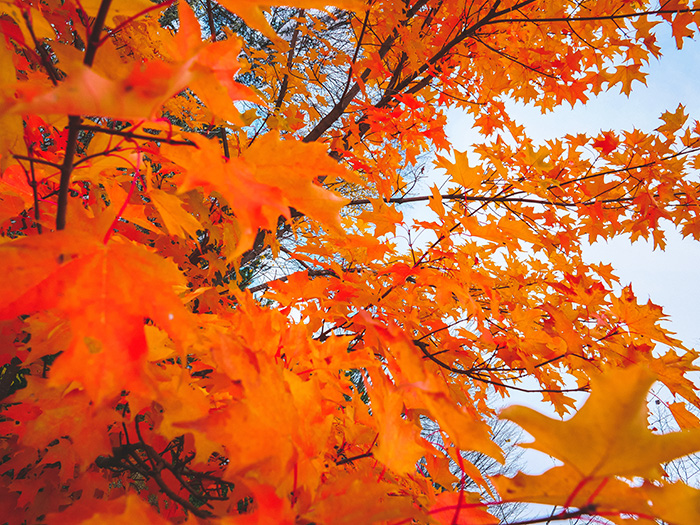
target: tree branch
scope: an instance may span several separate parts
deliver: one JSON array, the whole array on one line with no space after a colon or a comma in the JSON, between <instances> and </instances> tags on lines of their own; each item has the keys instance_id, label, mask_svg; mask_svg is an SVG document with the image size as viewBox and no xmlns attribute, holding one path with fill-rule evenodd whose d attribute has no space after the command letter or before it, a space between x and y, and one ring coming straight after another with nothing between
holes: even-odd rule
<instances>
[{"instance_id":1,"label":"tree branch","mask_svg":"<svg viewBox=\"0 0 700 525\"><path fill-rule=\"evenodd\" d=\"M488 379L480 376L478 372L471 369L458 368L450 365L436 358L435 355L428 351L428 344L419 340L413 340L413 342L421 351L426 357L442 368L459 375L465 375L474 380L501 387L528 393L542 393L546 392L553 393L580 392L584 392L590 390L588 385L581 387L566 389L529 389L506 384Z\"/></svg>"},{"instance_id":2,"label":"tree branch","mask_svg":"<svg viewBox=\"0 0 700 525\"><path fill-rule=\"evenodd\" d=\"M57 210L56 219L56 230L65 230L69 183L73 168L73 160L77 150L78 135L82 121L81 117L77 115L69 115L68 134L63 163L61 167ZM111 0L102 0L96 18L90 31L86 52L82 63L90 68L92 66L96 52L100 44L100 35L102 31L111 2Z\"/></svg>"},{"instance_id":3,"label":"tree branch","mask_svg":"<svg viewBox=\"0 0 700 525\"><path fill-rule=\"evenodd\" d=\"M511 23L530 23L537 24L542 23L565 22L569 23L572 22L598 21L611 20L617 20L667 14L676 14L700 12L700 8L686 8L684 9L663 9L621 14L616 14L604 16L572 17L524 18L515 18L499 19L491 21L490 24Z\"/></svg>"}]
</instances>

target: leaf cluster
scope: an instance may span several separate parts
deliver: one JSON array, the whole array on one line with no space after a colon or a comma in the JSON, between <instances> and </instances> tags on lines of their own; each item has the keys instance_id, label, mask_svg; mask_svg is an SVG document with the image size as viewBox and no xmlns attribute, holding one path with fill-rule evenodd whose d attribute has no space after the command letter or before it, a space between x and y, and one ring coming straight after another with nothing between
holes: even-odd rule
<instances>
[{"instance_id":1,"label":"leaf cluster","mask_svg":"<svg viewBox=\"0 0 700 525\"><path fill-rule=\"evenodd\" d=\"M617 87L629 94L650 58L659 56L655 25L669 23L679 47L692 34L698 7L682 0L661 4L620 1L490 0L338 1L333 9L315 0L295 0L266 12L256 1L25 0L1 2L0 211L0 401L0 514L7 523L104 523L120 517L138 523L426 523L537 523L589 516L619 524L627 518L693 525L698 522L698 489L666 478L663 465L700 449L698 418L684 404L700 407L692 374L698 355L661 326L663 309L619 284L612 268L583 261L581 243L623 235L664 246L663 219L689 237L700 238L697 170L700 124L690 121L682 106L663 114L656 130L608 131L536 144L506 109L506 97L537 105L544 111ZM563 462L540 476L503 476L505 444L494 429L494 400L516 391L539 394L566 422L517 406L502 413L536 438L532 446ZM655 380L664 384L675 398L669 407L682 430L659 436L648 429L646 395ZM468 151L455 151L446 138L446 111L452 107L468 110L482 139ZM564 509L522 521L503 512L521 501ZM435 149L434 172L428 185L418 181ZM575 411L575 394L591 393L582 409Z\"/></svg>"}]
</instances>

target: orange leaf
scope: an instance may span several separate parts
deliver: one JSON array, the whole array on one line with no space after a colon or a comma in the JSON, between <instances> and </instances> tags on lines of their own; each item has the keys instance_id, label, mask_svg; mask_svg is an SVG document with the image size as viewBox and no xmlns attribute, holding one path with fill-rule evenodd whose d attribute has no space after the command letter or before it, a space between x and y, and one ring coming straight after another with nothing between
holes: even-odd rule
<instances>
[{"instance_id":1,"label":"orange leaf","mask_svg":"<svg viewBox=\"0 0 700 525\"><path fill-rule=\"evenodd\" d=\"M437 155L436 167L445 169L452 179L466 190L474 190L479 188L484 178L482 170L478 167L469 167L468 155L466 151L462 152L454 150L455 162L451 163L447 158Z\"/></svg>"},{"instance_id":2,"label":"orange leaf","mask_svg":"<svg viewBox=\"0 0 700 525\"><path fill-rule=\"evenodd\" d=\"M170 234L185 237L189 236L196 239L198 230L205 230L201 224L194 216L183 209L181 199L175 195L167 193L161 190L152 189L148 194L149 197L161 216L163 224Z\"/></svg>"},{"instance_id":3,"label":"orange leaf","mask_svg":"<svg viewBox=\"0 0 700 525\"><path fill-rule=\"evenodd\" d=\"M226 160L222 158L218 145L200 137L191 137L197 143L198 149L186 151L177 147L164 147L166 154L186 170L185 179L179 189L183 192L198 186L221 193L234 209L240 230L240 235L237 246L233 247L227 258L231 260L250 248L259 228L276 231L279 216L290 217L292 207L330 227L339 227L339 211L347 201L315 182L319 177L332 176L342 177L345 169L329 157L325 146L317 143L307 144L292 140L282 140L273 132L260 137L242 156ZM208 166L204 172L201 166Z\"/></svg>"},{"instance_id":4,"label":"orange leaf","mask_svg":"<svg viewBox=\"0 0 700 525\"><path fill-rule=\"evenodd\" d=\"M446 491L441 493L437 496L436 501L431 507L429 513L439 524L446 525L493 525L497 524L501 521L493 515L488 513L484 504L480 502L480 497L479 493Z\"/></svg>"},{"instance_id":5,"label":"orange leaf","mask_svg":"<svg viewBox=\"0 0 700 525\"><path fill-rule=\"evenodd\" d=\"M375 223L374 236L377 237L390 233L395 235L397 225L403 223L403 214L392 206L388 206L382 199L371 199L372 207L372 211L365 210L360 214L360 218L365 221Z\"/></svg>"},{"instance_id":6,"label":"orange leaf","mask_svg":"<svg viewBox=\"0 0 700 525\"><path fill-rule=\"evenodd\" d=\"M183 277L174 264L157 256L142 246L117 238L105 245L93 235L62 231L29 238L21 238L0 246L0 267L15 277L11 286L3 285L0 290L7 299L0 311L0 318L8 319L19 315L49 310L69 321L72 329L72 341L63 353L53 366L51 380L57 384L74 380L82 384L97 401L124 388L144 392L143 370L147 349L144 331L144 319L151 319L178 341L183 341L188 335L189 318L181 302L173 291L173 286L183 284ZM29 256L36 261L32 266L24 264Z\"/></svg>"},{"instance_id":7,"label":"orange leaf","mask_svg":"<svg viewBox=\"0 0 700 525\"><path fill-rule=\"evenodd\" d=\"M161 515L155 507L135 494L131 494L116 500L105 500L97 501L84 498L64 512L53 514L49 514L45 517L50 522L74 523L84 525L100 525L107 523L118 525L131 525L135 523L147 523L155 525L170 525L171 522Z\"/></svg>"}]
</instances>

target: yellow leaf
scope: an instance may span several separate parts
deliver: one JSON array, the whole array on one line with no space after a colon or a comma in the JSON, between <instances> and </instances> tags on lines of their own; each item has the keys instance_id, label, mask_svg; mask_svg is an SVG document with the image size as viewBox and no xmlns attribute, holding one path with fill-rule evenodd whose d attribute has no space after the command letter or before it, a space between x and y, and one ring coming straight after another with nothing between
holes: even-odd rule
<instances>
[{"instance_id":1,"label":"yellow leaf","mask_svg":"<svg viewBox=\"0 0 700 525\"><path fill-rule=\"evenodd\" d=\"M130 17L136 15L154 6L149 0L129 0L128 2L120 1L110 3L108 14L108 19L114 19L118 17ZM103 0L81 0L80 5L90 17L96 17Z\"/></svg>"},{"instance_id":2,"label":"yellow leaf","mask_svg":"<svg viewBox=\"0 0 700 525\"><path fill-rule=\"evenodd\" d=\"M634 515L645 518L654 517L675 525L696 525L700 520L700 491L681 483L658 485L646 481L640 486L633 486L621 479L604 477L584 478L569 466L554 467L541 475L536 476L519 473L514 477L496 476L492 480L501 498L507 501L516 501L568 507L590 508L590 514L600 514L617 523L615 514Z\"/></svg>"},{"instance_id":3,"label":"yellow leaf","mask_svg":"<svg viewBox=\"0 0 700 525\"><path fill-rule=\"evenodd\" d=\"M679 104L675 112L665 111L660 118L665 123L655 130L667 136L671 135L680 129L684 125L688 118L684 111L684 105Z\"/></svg>"},{"instance_id":4,"label":"yellow leaf","mask_svg":"<svg viewBox=\"0 0 700 525\"><path fill-rule=\"evenodd\" d=\"M612 370L591 381L592 394L576 415L567 421L558 421L523 406L512 406L503 411L501 416L518 424L535 438L535 442L524 446L539 450L561 460L578 471L583 476L626 476L659 477L662 473L661 464L696 451L700 449L700 429L672 433L664 435L655 435L648 429L647 420L646 394L655 380L655 376L641 366L633 368Z\"/></svg>"},{"instance_id":5,"label":"yellow leaf","mask_svg":"<svg viewBox=\"0 0 700 525\"><path fill-rule=\"evenodd\" d=\"M147 358L150 361L160 361L169 357L175 352L172 343L169 338L167 332L153 325L145 325L144 330L148 349Z\"/></svg>"},{"instance_id":6,"label":"yellow leaf","mask_svg":"<svg viewBox=\"0 0 700 525\"><path fill-rule=\"evenodd\" d=\"M682 483L673 483L675 484L664 486L657 486L645 483L645 487L649 500L652 504L652 514L664 521L676 525L695 525L700 522L700 490L693 488Z\"/></svg>"},{"instance_id":7,"label":"yellow leaf","mask_svg":"<svg viewBox=\"0 0 700 525\"><path fill-rule=\"evenodd\" d=\"M161 190L154 189L148 194L160 215L164 226L171 235L175 235L183 238L189 236L197 239L197 231L204 229L200 222L192 215L183 209L182 205L182 201L178 196L167 193Z\"/></svg>"},{"instance_id":8,"label":"yellow leaf","mask_svg":"<svg viewBox=\"0 0 700 525\"><path fill-rule=\"evenodd\" d=\"M255 0L221 0L219 3L224 7L239 16L251 27L261 32L266 36L274 40L278 38L275 32L273 31L263 13L263 6L283 6L322 10L330 4L325 0L269 0L262 3ZM350 11L358 11L364 9L364 4L358 0L337 0L331 4L339 8Z\"/></svg>"},{"instance_id":9,"label":"yellow leaf","mask_svg":"<svg viewBox=\"0 0 700 525\"><path fill-rule=\"evenodd\" d=\"M635 79L646 85L646 80L645 78L647 74L640 71L641 64L634 64L628 66L622 65L616 67L616 71L609 79L609 88L618 83L622 84L621 87L621 93L625 93L628 97L631 90L631 84Z\"/></svg>"},{"instance_id":10,"label":"yellow leaf","mask_svg":"<svg viewBox=\"0 0 700 525\"><path fill-rule=\"evenodd\" d=\"M685 402L676 402L668 405L669 408L676 421L681 429L691 429L700 427L700 421L697 415L694 414L688 410Z\"/></svg>"},{"instance_id":11,"label":"yellow leaf","mask_svg":"<svg viewBox=\"0 0 700 525\"><path fill-rule=\"evenodd\" d=\"M4 45L0 44L0 79L0 85L2 88L0 98L0 173L4 172L11 157L8 153L15 148L23 134L23 122L21 116L7 113L7 109L14 104L14 89L11 88L15 81L15 70L12 59L13 52Z\"/></svg>"}]
</instances>

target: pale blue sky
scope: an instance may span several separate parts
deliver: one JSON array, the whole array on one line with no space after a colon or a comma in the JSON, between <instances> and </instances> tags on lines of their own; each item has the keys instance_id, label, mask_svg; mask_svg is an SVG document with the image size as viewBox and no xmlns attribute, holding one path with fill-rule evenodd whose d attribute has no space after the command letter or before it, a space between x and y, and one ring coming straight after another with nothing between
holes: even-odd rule
<instances>
[{"instance_id":1,"label":"pale blue sky","mask_svg":"<svg viewBox=\"0 0 700 525\"><path fill-rule=\"evenodd\" d=\"M585 105L578 104L572 109L567 105L543 116L537 108L513 104L509 105L519 122L526 125L529 135L534 139L542 141L572 133L584 132L594 135L600 131L633 129L652 130L660 125L659 117L665 111L673 111L682 103L691 120L700 120L700 41L686 41L682 50L677 50L673 41L667 37L661 40L663 56L659 61L653 60L647 68L647 86L639 82L633 82L630 97L619 94L618 87L600 94ZM623 286L631 282L640 300L650 300L662 306L671 319L665 326L677 333L686 346L700 348L700 242L683 238L672 229L668 234L669 242L665 252L653 251L651 245L640 241L632 245L625 239L617 239L609 243L596 243L584 252L591 262L613 263ZM470 116L454 111L450 114L447 131L456 149L464 151L475 138Z\"/></svg>"}]
</instances>

